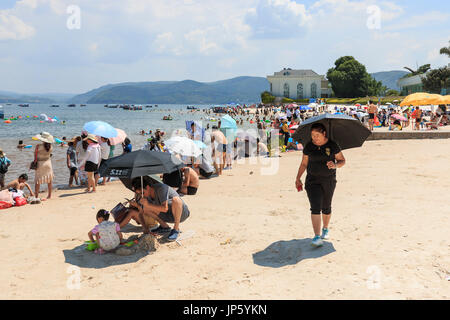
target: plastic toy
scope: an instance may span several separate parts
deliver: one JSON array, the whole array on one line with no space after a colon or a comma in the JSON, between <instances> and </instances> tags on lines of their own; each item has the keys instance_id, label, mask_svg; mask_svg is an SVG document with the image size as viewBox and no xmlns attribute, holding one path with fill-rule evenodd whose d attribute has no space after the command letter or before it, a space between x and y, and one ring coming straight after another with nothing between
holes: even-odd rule
<instances>
[{"instance_id":1,"label":"plastic toy","mask_svg":"<svg viewBox=\"0 0 450 320\"><path fill-rule=\"evenodd\" d=\"M93 251L99 248L98 244L97 242L87 241L84 243L87 245L86 250L91 251Z\"/></svg>"}]
</instances>

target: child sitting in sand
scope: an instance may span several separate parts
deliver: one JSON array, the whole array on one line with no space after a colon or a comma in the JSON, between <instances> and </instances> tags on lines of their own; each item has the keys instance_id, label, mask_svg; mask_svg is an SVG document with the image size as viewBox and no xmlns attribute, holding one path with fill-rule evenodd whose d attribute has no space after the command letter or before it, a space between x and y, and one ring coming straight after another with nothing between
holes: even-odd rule
<instances>
[{"instance_id":1,"label":"child sitting in sand","mask_svg":"<svg viewBox=\"0 0 450 320\"><path fill-rule=\"evenodd\" d=\"M119 224L114 222L108 221L110 215L108 211L102 209L97 212L96 218L99 224L92 229L88 234L90 240L94 243L94 234L96 237L97 241L96 241L99 246L99 248L95 250L95 253L102 254L106 251L112 250L119 246L122 240L122 235Z\"/></svg>"}]
</instances>

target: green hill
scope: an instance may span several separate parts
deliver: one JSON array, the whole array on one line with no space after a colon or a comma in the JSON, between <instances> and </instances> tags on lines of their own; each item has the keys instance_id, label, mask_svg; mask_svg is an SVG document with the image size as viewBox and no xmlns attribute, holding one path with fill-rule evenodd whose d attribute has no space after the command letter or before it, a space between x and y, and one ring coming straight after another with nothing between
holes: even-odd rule
<instances>
[{"instance_id":1,"label":"green hill","mask_svg":"<svg viewBox=\"0 0 450 320\"><path fill-rule=\"evenodd\" d=\"M191 80L164 82L150 82L110 84L90 91L86 93L73 97L69 102L76 103L105 104L109 103L160 104L217 104L234 102L241 103L259 102L261 92L269 89L269 84L266 78L258 77L237 77L237 78L207 83L199 82Z\"/></svg>"}]
</instances>

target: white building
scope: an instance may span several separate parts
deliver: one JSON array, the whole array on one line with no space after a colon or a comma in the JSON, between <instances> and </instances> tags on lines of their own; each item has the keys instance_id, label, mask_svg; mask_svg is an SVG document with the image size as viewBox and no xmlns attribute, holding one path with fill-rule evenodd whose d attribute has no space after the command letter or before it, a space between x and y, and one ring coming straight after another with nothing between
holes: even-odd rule
<instances>
[{"instance_id":1,"label":"white building","mask_svg":"<svg viewBox=\"0 0 450 320\"><path fill-rule=\"evenodd\" d=\"M270 91L273 96L280 97L284 97L292 99L302 99L331 97L331 89L328 85L328 82L324 76L316 73L312 70L294 70L290 68L285 68L279 72L275 72L273 76L266 76L270 84Z\"/></svg>"}]
</instances>

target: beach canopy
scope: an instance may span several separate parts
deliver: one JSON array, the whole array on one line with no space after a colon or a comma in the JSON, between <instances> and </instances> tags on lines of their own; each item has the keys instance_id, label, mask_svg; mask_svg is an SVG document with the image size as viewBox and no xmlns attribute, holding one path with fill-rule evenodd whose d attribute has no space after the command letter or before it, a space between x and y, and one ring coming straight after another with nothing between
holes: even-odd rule
<instances>
[{"instance_id":1,"label":"beach canopy","mask_svg":"<svg viewBox=\"0 0 450 320\"><path fill-rule=\"evenodd\" d=\"M167 147L170 151L178 154L183 156L192 157L196 157L201 156L202 152L199 146L192 140L186 137L185 137L176 136L169 139L164 142Z\"/></svg>"},{"instance_id":2,"label":"beach canopy","mask_svg":"<svg viewBox=\"0 0 450 320\"><path fill-rule=\"evenodd\" d=\"M102 137L106 138L110 138L117 137L118 133L116 129L109 124L105 122L101 121L92 121L87 123L83 126L83 130L84 130L89 133Z\"/></svg>"},{"instance_id":3,"label":"beach canopy","mask_svg":"<svg viewBox=\"0 0 450 320\"><path fill-rule=\"evenodd\" d=\"M401 107L406 106L411 106L434 105L445 104L444 97L438 94L432 94L420 92L416 93L411 94L404 98L400 104Z\"/></svg>"},{"instance_id":4,"label":"beach canopy","mask_svg":"<svg viewBox=\"0 0 450 320\"><path fill-rule=\"evenodd\" d=\"M327 137L328 137L339 145L342 150L358 147L362 146L365 140L371 135L371 131L368 129L358 120L346 115L327 114L329 113L314 117L313 117L305 121L300 125L292 136L293 139L299 142L304 146L311 141L311 126L315 123L321 123L325 126L327 133Z\"/></svg>"},{"instance_id":5,"label":"beach canopy","mask_svg":"<svg viewBox=\"0 0 450 320\"><path fill-rule=\"evenodd\" d=\"M443 104L448 105L450 104L450 95L444 95L446 96L442 96Z\"/></svg>"},{"instance_id":6,"label":"beach canopy","mask_svg":"<svg viewBox=\"0 0 450 320\"><path fill-rule=\"evenodd\" d=\"M166 152L139 150L108 159L99 167L99 172L102 176L106 176L122 178L134 178L154 174L169 173L184 167L184 165L180 159Z\"/></svg>"}]
</instances>

